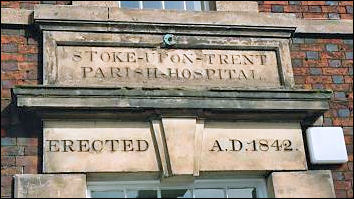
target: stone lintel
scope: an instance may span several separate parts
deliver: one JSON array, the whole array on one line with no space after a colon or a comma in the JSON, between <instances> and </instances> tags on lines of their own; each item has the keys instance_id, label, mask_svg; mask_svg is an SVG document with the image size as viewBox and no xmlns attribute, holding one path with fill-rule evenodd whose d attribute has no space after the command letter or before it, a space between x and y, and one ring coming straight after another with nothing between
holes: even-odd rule
<instances>
[{"instance_id":1,"label":"stone lintel","mask_svg":"<svg viewBox=\"0 0 354 199\"><path fill-rule=\"evenodd\" d=\"M216 1L216 10L219 11L236 11L241 12L239 11L246 12L258 12L258 2L254 1Z\"/></svg>"},{"instance_id":2,"label":"stone lintel","mask_svg":"<svg viewBox=\"0 0 354 199\"><path fill-rule=\"evenodd\" d=\"M35 13L34 17L35 21L48 20L58 21L62 20L79 21L89 21L96 22L100 21L109 22L142 22L158 24L198 24L242 26L267 27L297 27L296 33L339 34L353 34L353 20L309 20L299 19L292 15L279 13L238 12L234 11L205 11L201 12L195 11L186 11L160 10L144 10L124 9L116 7L100 7L88 6L84 7L78 6L64 6L42 5L35 6Z\"/></svg>"},{"instance_id":3,"label":"stone lintel","mask_svg":"<svg viewBox=\"0 0 354 199\"><path fill-rule=\"evenodd\" d=\"M308 170L310 171L292 172L272 172L268 178L268 188L269 196L275 198L335 198L335 195L331 171L327 170Z\"/></svg>"},{"instance_id":4,"label":"stone lintel","mask_svg":"<svg viewBox=\"0 0 354 199\"><path fill-rule=\"evenodd\" d=\"M17 174L14 177L15 186L14 184L14 197L17 198L86 198L86 175L82 174Z\"/></svg>"},{"instance_id":5,"label":"stone lintel","mask_svg":"<svg viewBox=\"0 0 354 199\"><path fill-rule=\"evenodd\" d=\"M20 9L8 8L1 8L1 24L10 24L25 25L32 24L33 22L33 10Z\"/></svg>"},{"instance_id":6,"label":"stone lintel","mask_svg":"<svg viewBox=\"0 0 354 199\"><path fill-rule=\"evenodd\" d=\"M107 111L112 110L118 111L129 110L166 110L171 113L180 110L186 114L186 111L195 111L192 115L198 114L202 110L206 113L205 117L211 114L219 113L225 114L225 117L229 117L233 112L237 111L240 116L248 118L251 115L274 114L281 119L287 115L289 119L302 120L311 118L316 119L328 109L328 101L331 95L331 91L280 90L209 90L205 91L189 90L164 90L143 88L139 89L119 88L84 88L62 87L34 86L18 86L12 90L17 99L17 107L42 110L40 109L71 109L78 108L83 109L98 110L103 109Z\"/></svg>"}]
</instances>

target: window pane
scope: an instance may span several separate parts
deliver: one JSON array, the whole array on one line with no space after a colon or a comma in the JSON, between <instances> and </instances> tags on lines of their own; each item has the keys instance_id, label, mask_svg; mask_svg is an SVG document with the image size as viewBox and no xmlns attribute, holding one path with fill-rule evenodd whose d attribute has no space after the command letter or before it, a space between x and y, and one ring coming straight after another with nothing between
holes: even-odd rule
<instances>
[{"instance_id":1,"label":"window pane","mask_svg":"<svg viewBox=\"0 0 354 199\"><path fill-rule=\"evenodd\" d=\"M124 192L122 191L92 191L91 193L91 197L94 198L124 198Z\"/></svg>"},{"instance_id":2,"label":"window pane","mask_svg":"<svg viewBox=\"0 0 354 199\"><path fill-rule=\"evenodd\" d=\"M162 198L191 198L192 196L191 191L186 189L182 189L178 190L161 190L161 194Z\"/></svg>"},{"instance_id":3,"label":"window pane","mask_svg":"<svg viewBox=\"0 0 354 199\"><path fill-rule=\"evenodd\" d=\"M231 189L227 190L228 197L231 198L252 198L254 197L254 193L255 189L251 188L247 189Z\"/></svg>"},{"instance_id":4,"label":"window pane","mask_svg":"<svg viewBox=\"0 0 354 199\"><path fill-rule=\"evenodd\" d=\"M183 1L165 1L165 9L169 9L180 10L184 10L184 5Z\"/></svg>"},{"instance_id":5,"label":"window pane","mask_svg":"<svg viewBox=\"0 0 354 199\"><path fill-rule=\"evenodd\" d=\"M143 9L162 9L162 2L160 1L143 1Z\"/></svg>"},{"instance_id":6,"label":"window pane","mask_svg":"<svg viewBox=\"0 0 354 199\"><path fill-rule=\"evenodd\" d=\"M157 191L155 190L128 190L127 193L127 197L130 198L157 198Z\"/></svg>"},{"instance_id":7,"label":"window pane","mask_svg":"<svg viewBox=\"0 0 354 199\"><path fill-rule=\"evenodd\" d=\"M139 1L121 1L121 8L137 8L138 10L139 6Z\"/></svg>"},{"instance_id":8,"label":"window pane","mask_svg":"<svg viewBox=\"0 0 354 199\"><path fill-rule=\"evenodd\" d=\"M225 198L224 191L223 189L195 189L194 194L195 192L195 197L198 198Z\"/></svg>"},{"instance_id":9,"label":"window pane","mask_svg":"<svg viewBox=\"0 0 354 199\"><path fill-rule=\"evenodd\" d=\"M201 1L186 1L186 9L188 10L197 11L201 11Z\"/></svg>"}]
</instances>

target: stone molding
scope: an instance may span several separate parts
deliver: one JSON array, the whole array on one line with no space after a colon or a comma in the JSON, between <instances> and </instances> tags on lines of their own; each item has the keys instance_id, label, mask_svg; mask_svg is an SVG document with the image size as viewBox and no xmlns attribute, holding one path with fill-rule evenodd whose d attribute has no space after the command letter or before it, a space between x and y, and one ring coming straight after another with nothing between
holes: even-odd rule
<instances>
[{"instance_id":1,"label":"stone molding","mask_svg":"<svg viewBox=\"0 0 354 199\"><path fill-rule=\"evenodd\" d=\"M17 198L86 198L86 174L16 174L14 177L14 197Z\"/></svg>"},{"instance_id":2,"label":"stone molding","mask_svg":"<svg viewBox=\"0 0 354 199\"><path fill-rule=\"evenodd\" d=\"M5 8L1 8L1 24L11 24L24 25L28 25L33 23L33 15L34 11L32 10L21 9Z\"/></svg>"},{"instance_id":3,"label":"stone molding","mask_svg":"<svg viewBox=\"0 0 354 199\"><path fill-rule=\"evenodd\" d=\"M330 170L308 170L310 171L296 172L274 172L269 175L267 184L268 188L269 196L276 198L335 198L335 194L332 175Z\"/></svg>"},{"instance_id":4,"label":"stone molding","mask_svg":"<svg viewBox=\"0 0 354 199\"><path fill-rule=\"evenodd\" d=\"M53 20L87 20L112 22L116 21L133 22L145 22L166 23L177 24L175 23L190 24L210 24L237 25L260 26L272 26L297 27L296 33L313 34L353 34L353 20L311 20L299 19L289 14L267 13L247 12L225 11L194 12L186 11L180 12L176 11L158 10L135 10L121 9L116 7L96 6L76 6L40 5L35 7L35 19L38 20L48 19ZM1 24L20 24L27 25L32 24L31 18L33 11L21 9L1 8Z\"/></svg>"},{"instance_id":5,"label":"stone molding","mask_svg":"<svg viewBox=\"0 0 354 199\"><path fill-rule=\"evenodd\" d=\"M148 117L168 114L190 116L198 116L201 118L214 117L218 113L220 118L254 120L294 120L300 122L304 120L313 121L313 122L329 108L328 101L332 95L330 91L283 90L282 89L274 90L219 90L217 89L205 91L187 90L165 90L155 89L111 88L84 88L62 87L36 86L17 86L13 91L18 107L33 110L44 110L48 109L51 114L59 115L62 108L70 109L75 108L77 114L81 110L90 109L92 114L88 117L97 117L100 115L95 111L105 110L105 115L109 114L109 110L114 110L114 114L124 114L124 111L131 110L127 115L136 114L140 117ZM74 113L67 110L65 114L71 115L75 117ZM153 110L153 114L149 111Z\"/></svg>"}]
</instances>

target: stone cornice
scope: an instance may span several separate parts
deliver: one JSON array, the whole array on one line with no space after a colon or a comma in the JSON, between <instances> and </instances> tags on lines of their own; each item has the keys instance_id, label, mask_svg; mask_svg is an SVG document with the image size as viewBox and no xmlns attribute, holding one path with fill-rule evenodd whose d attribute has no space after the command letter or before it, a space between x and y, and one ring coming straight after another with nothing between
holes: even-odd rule
<instances>
[{"instance_id":1,"label":"stone cornice","mask_svg":"<svg viewBox=\"0 0 354 199\"><path fill-rule=\"evenodd\" d=\"M135 10L121 9L116 7L92 6L69 6L47 5L36 5L34 13L34 21L45 20L51 20L56 21L65 20L69 21L114 22L134 22L138 23L142 22L149 23L192 24L196 25L200 24L209 25L251 26L264 27L296 27L296 33L307 34L353 34L353 20L311 20L299 19L290 14L267 13L247 12L221 11L209 11L203 12L160 10ZM1 8L1 24L22 24L27 25L32 23L32 15L33 11L29 10L6 8Z\"/></svg>"},{"instance_id":2,"label":"stone cornice","mask_svg":"<svg viewBox=\"0 0 354 199\"><path fill-rule=\"evenodd\" d=\"M220 114L230 119L230 114L239 119L244 119L265 120L269 119L276 120L295 120L300 121L309 120L314 121L329 108L328 101L331 96L331 91L290 90L289 89L255 90L238 89L228 90L185 90L137 88L122 88L68 87L34 86L18 86L12 90L16 99L17 107L32 110L36 110L42 112L48 109L51 114L58 113L63 109L67 113L71 110L76 114L83 114L79 111L90 110L90 114L104 110L106 115L110 110L116 114L120 111L127 111L130 113L141 111L140 116L145 111L161 112L178 114L178 112L196 116L207 117L210 115Z\"/></svg>"}]
</instances>

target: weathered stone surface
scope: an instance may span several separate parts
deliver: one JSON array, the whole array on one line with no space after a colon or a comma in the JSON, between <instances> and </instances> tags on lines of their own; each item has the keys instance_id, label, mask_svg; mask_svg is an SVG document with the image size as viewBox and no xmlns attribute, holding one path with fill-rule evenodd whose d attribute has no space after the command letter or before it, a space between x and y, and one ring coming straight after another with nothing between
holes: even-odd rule
<instances>
[{"instance_id":1,"label":"weathered stone surface","mask_svg":"<svg viewBox=\"0 0 354 199\"><path fill-rule=\"evenodd\" d=\"M118 2L116 1L72 1L72 5L77 6L96 6L113 7L118 7Z\"/></svg>"},{"instance_id":2,"label":"weathered stone surface","mask_svg":"<svg viewBox=\"0 0 354 199\"><path fill-rule=\"evenodd\" d=\"M150 127L149 123L137 122L101 121L81 121L77 122L53 121L44 121L44 143L43 147L44 155L44 172L48 173L59 172L128 172L159 171L154 148L151 137Z\"/></svg>"},{"instance_id":3,"label":"weathered stone surface","mask_svg":"<svg viewBox=\"0 0 354 199\"><path fill-rule=\"evenodd\" d=\"M303 170L307 169L303 140L300 126L295 123L245 123L237 122L233 123L229 122L206 122L203 134L203 149L201 157L201 171L216 171L221 170L228 171L243 170L247 171L264 170Z\"/></svg>"},{"instance_id":4,"label":"weathered stone surface","mask_svg":"<svg viewBox=\"0 0 354 199\"><path fill-rule=\"evenodd\" d=\"M15 175L15 182L14 197L17 198L86 198L86 175L80 174L25 174L21 174L19 175Z\"/></svg>"},{"instance_id":5,"label":"weathered stone surface","mask_svg":"<svg viewBox=\"0 0 354 199\"><path fill-rule=\"evenodd\" d=\"M213 12L183 12L167 10L142 10L126 9L102 7L98 9L94 7L101 15L92 14L92 10L85 7L75 6L55 6L42 5L35 7L35 20L46 19L51 19L55 20L60 19L67 19L88 20L88 18L96 21L103 20L115 21L138 22L169 23L194 24L214 24L233 25L256 26L260 26L265 27L269 26L282 27L297 27L296 32L301 33L324 33L353 34L353 25L352 20L312 20L296 19L296 17L288 14L270 13L244 12L227 12L223 11ZM106 14L108 9L109 14ZM52 13L58 13L55 15Z\"/></svg>"},{"instance_id":6,"label":"weathered stone surface","mask_svg":"<svg viewBox=\"0 0 354 199\"><path fill-rule=\"evenodd\" d=\"M274 172L269 176L268 181L268 189L270 197L281 198L335 198L335 195L331 171L327 170L311 170L313 171L295 172Z\"/></svg>"},{"instance_id":7,"label":"weathered stone surface","mask_svg":"<svg viewBox=\"0 0 354 199\"><path fill-rule=\"evenodd\" d=\"M258 3L255 1L216 1L216 10L219 11L227 11L244 12L258 12Z\"/></svg>"},{"instance_id":8,"label":"weathered stone surface","mask_svg":"<svg viewBox=\"0 0 354 199\"><path fill-rule=\"evenodd\" d=\"M41 5L35 5L35 9L34 16L35 19L41 18L42 19L53 19L53 18L69 20L82 20L86 21L93 20L100 21L104 20L108 20L108 8L104 7L96 6L73 6Z\"/></svg>"},{"instance_id":9,"label":"weathered stone surface","mask_svg":"<svg viewBox=\"0 0 354 199\"><path fill-rule=\"evenodd\" d=\"M174 87L178 86L199 88L202 87L278 87L281 85L278 68L276 55L274 51L230 50L199 50L169 49L129 48L95 47L73 47L64 46L62 47L57 47L58 80L57 85L74 86L108 86L163 87Z\"/></svg>"},{"instance_id":10,"label":"weathered stone surface","mask_svg":"<svg viewBox=\"0 0 354 199\"><path fill-rule=\"evenodd\" d=\"M193 174L194 158L195 154L194 153L194 149L196 126L196 119L180 118L163 118L162 122L166 139L166 143L169 155L171 166L171 170L174 175Z\"/></svg>"},{"instance_id":11,"label":"weathered stone surface","mask_svg":"<svg viewBox=\"0 0 354 199\"><path fill-rule=\"evenodd\" d=\"M232 88L251 87L265 87L269 88L290 87L294 86L293 73L291 65L288 39L258 39L227 37L216 37L180 36L176 37L177 43L173 50L161 47L162 36L153 34L146 34L72 33L56 32L44 32L44 85L84 86L116 86L177 88L195 88L200 89L214 87ZM88 47L60 46L56 45L63 42L68 43L85 43ZM98 44L113 45L118 47L96 47ZM226 50L215 50L221 48ZM199 46L199 49L194 49Z\"/></svg>"},{"instance_id":12,"label":"weathered stone surface","mask_svg":"<svg viewBox=\"0 0 354 199\"><path fill-rule=\"evenodd\" d=\"M1 8L1 24L20 24L27 25L33 23L33 10L20 9L8 8Z\"/></svg>"}]
</instances>

